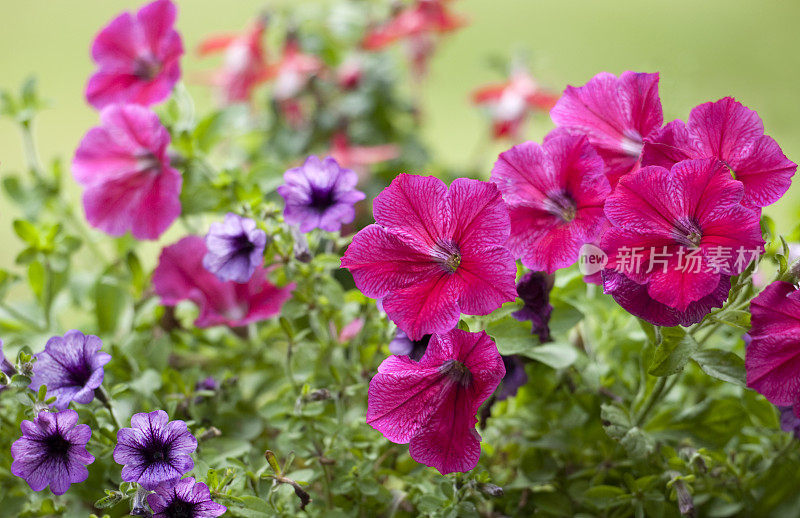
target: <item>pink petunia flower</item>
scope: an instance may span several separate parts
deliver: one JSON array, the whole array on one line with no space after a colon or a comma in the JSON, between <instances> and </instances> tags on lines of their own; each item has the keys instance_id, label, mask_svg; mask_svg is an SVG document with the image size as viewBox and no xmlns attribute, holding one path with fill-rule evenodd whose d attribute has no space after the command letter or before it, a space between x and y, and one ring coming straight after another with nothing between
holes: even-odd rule
<instances>
[{"instance_id":1,"label":"pink petunia flower","mask_svg":"<svg viewBox=\"0 0 800 518\"><path fill-rule=\"evenodd\" d=\"M366 422L394 443L409 443L409 453L415 461L437 469L443 474L469 471L477 465L480 455L480 436L475 429L477 409L494 391L505 374L503 361L494 343L485 332L473 333L455 329L447 333L433 335L423 356L418 363L407 356L391 356L382 362L375 377L370 381Z\"/></svg>"},{"instance_id":2,"label":"pink petunia flower","mask_svg":"<svg viewBox=\"0 0 800 518\"><path fill-rule=\"evenodd\" d=\"M462 178L454 181L449 188L438 178L401 174L372 202L376 224L367 226L355 235L341 262L342 267L349 269L358 288L369 297L380 299L387 315L414 341L426 334L447 332L457 325L460 314L486 315L516 297L515 285L516 265L510 251L504 245L510 232L508 212L495 184Z\"/></svg>"},{"instance_id":3,"label":"pink petunia flower","mask_svg":"<svg viewBox=\"0 0 800 518\"><path fill-rule=\"evenodd\" d=\"M113 236L120 236L129 230L136 239L157 239L181 213L180 197L182 178L179 172L170 166L167 150L171 136L154 113L143 107L131 104L126 105L113 105L103 109L100 114L101 125L89 130L80 143L73 160L72 169L76 181L84 187L83 202L87 219L91 225Z\"/></svg>"},{"instance_id":4,"label":"pink petunia flower","mask_svg":"<svg viewBox=\"0 0 800 518\"><path fill-rule=\"evenodd\" d=\"M642 159L644 164L668 167L677 162L689 158L702 158L713 157L722 161L733 171L735 178L744 184L744 197L742 203L751 207L764 207L777 201L788 189L797 166L785 156L776 141L765 134L762 121L756 112L744 106L730 96L717 101L701 104L692 110L686 123L678 120L669 123L662 129L646 139Z\"/></svg>"},{"instance_id":5,"label":"pink petunia flower","mask_svg":"<svg viewBox=\"0 0 800 518\"><path fill-rule=\"evenodd\" d=\"M731 277L740 273L764 251L759 212L742 206L743 185L732 178L723 164L714 159L680 161L670 170L656 166L648 166L623 178L606 202L605 212L612 226L603 235L600 246L609 257L603 274L604 290L629 312L654 324L663 326L688 325L698 322L714 307L720 307L727 297Z\"/></svg>"},{"instance_id":6,"label":"pink petunia flower","mask_svg":"<svg viewBox=\"0 0 800 518\"><path fill-rule=\"evenodd\" d=\"M156 0L140 9L135 15L129 12L122 13L101 30L95 39L91 51L92 57L98 67L88 82L86 93L87 101L98 110L112 103L132 103L147 106L160 102L168 96L181 74L179 60L183 53L182 41L174 26L178 8L169 0Z\"/></svg>"},{"instance_id":7,"label":"pink petunia flower","mask_svg":"<svg viewBox=\"0 0 800 518\"><path fill-rule=\"evenodd\" d=\"M223 282L203 267L203 258L207 251L203 238L199 236L187 236L176 243L163 249L160 255L158 265L153 274L152 280L155 291L161 298L161 303L168 306L173 306L184 300L190 300L198 306L200 311L195 323L197 327L209 327L217 325L236 327L267 319L278 314L284 302L290 298L294 283L280 289L268 281L266 270L259 265L247 283Z\"/></svg>"},{"instance_id":8,"label":"pink petunia flower","mask_svg":"<svg viewBox=\"0 0 800 518\"><path fill-rule=\"evenodd\" d=\"M511 235L506 246L530 269L550 273L575 263L584 244L596 242L606 225L603 204L612 190L605 175L603 162L584 136L561 135L545 139L543 146L530 141L513 147L499 155L491 174L491 181L497 184L509 209L511 226Z\"/></svg>"},{"instance_id":9,"label":"pink petunia flower","mask_svg":"<svg viewBox=\"0 0 800 518\"><path fill-rule=\"evenodd\" d=\"M261 16L256 19L244 34L216 36L205 39L198 48L198 52L202 57L218 52L224 51L224 60L221 68L212 79L212 83L219 88L221 100L225 104L249 101L255 88L266 80L268 75L268 69L262 41L268 20L266 16Z\"/></svg>"},{"instance_id":10,"label":"pink petunia flower","mask_svg":"<svg viewBox=\"0 0 800 518\"><path fill-rule=\"evenodd\" d=\"M535 80L523 66L515 65L508 80L502 83L490 84L476 89L472 94L472 100L475 105L486 108L493 125L493 139L507 138L514 139L518 138L519 131L531 111L549 111L558 101L559 97L539 87Z\"/></svg>"},{"instance_id":11,"label":"pink petunia flower","mask_svg":"<svg viewBox=\"0 0 800 518\"><path fill-rule=\"evenodd\" d=\"M663 116L658 90L659 75L655 73L639 73L628 71L618 77L606 72L598 74L582 87L569 86L549 114L556 125L572 133L586 135L605 162L610 183L614 187L621 177L637 168L645 138L661 128Z\"/></svg>"},{"instance_id":12,"label":"pink petunia flower","mask_svg":"<svg viewBox=\"0 0 800 518\"><path fill-rule=\"evenodd\" d=\"M772 283L750 302L751 318L750 343L746 346L745 359L747 385L763 395L773 404L781 406L794 406L795 413L800 417L800 346L800 289L787 282L778 281Z\"/></svg>"}]
</instances>

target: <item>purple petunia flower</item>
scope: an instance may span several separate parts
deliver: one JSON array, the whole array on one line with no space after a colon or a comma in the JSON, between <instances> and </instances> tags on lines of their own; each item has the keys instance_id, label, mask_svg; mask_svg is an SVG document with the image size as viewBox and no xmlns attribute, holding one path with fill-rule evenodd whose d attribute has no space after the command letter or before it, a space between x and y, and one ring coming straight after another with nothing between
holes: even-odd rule
<instances>
[{"instance_id":1,"label":"purple petunia flower","mask_svg":"<svg viewBox=\"0 0 800 518\"><path fill-rule=\"evenodd\" d=\"M525 368L525 363L522 357L515 355L502 356L505 369L505 374L499 389L496 393L496 400L501 401L516 395L520 387L524 386L528 381L528 377Z\"/></svg>"},{"instance_id":2,"label":"purple petunia flower","mask_svg":"<svg viewBox=\"0 0 800 518\"><path fill-rule=\"evenodd\" d=\"M287 223L298 225L302 233L317 228L330 232L339 231L342 225L353 221L355 217L354 204L365 197L364 193L355 189L358 178L354 171L340 167L336 160L330 157L321 160L315 156L309 156L303 166L290 169L284 174L285 183L277 188L278 193L284 198L286 206L284 212L284 217Z\"/></svg>"},{"instance_id":3,"label":"purple petunia flower","mask_svg":"<svg viewBox=\"0 0 800 518\"><path fill-rule=\"evenodd\" d=\"M4 341L0 340L0 371L4 372L9 377L16 374L16 369L13 364L8 361L5 356L3 352L3 342Z\"/></svg>"},{"instance_id":4,"label":"purple petunia flower","mask_svg":"<svg viewBox=\"0 0 800 518\"><path fill-rule=\"evenodd\" d=\"M37 354L30 386L31 390L36 390L43 385L47 386L48 394L57 397L54 406L59 409L66 409L71 401L88 405L94 398L94 392L102 383L104 376L103 366L109 362L112 356L100 351L103 342L97 336L84 334L77 330L70 330L62 337L56 336L49 339L43 352Z\"/></svg>"},{"instance_id":5,"label":"purple petunia flower","mask_svg":"<svg viewBox=\"0 0 800 518\"><path fill-rule=\"evenodd\" d=\"M132 428L123 428L118 431L117 442L113 455L115 461L122 465L121 478L128 482L137 482L146 489L152 490L161 484L174 485L182 476L193 468L194 464L190 455L197 448L197 440L189 431L185 422L180 420L170 421L166 412L161 409L150 413L137 413L131 419Z\"/></svg>"},{"instance_id":6,"label":"purple petunia flower","mask_svg":"<svg viewBox=\"0 0 800 518\"><path fill-rule=\"evenodd\" d=\"M523 308L513 313L512 316L519 321L524 321L528 320L532 322L532 333L537 335L541 343L550 341L549 321L553 308L549 301L550 292L553 286L554 277L543 272L527 272L517 285L517 292L524 304Z\"/></svg>"},{"instance_id":7,"label":"purple petunia flower","mask_svg":"<svg viewBox=\"0 0 800 518\"><path fill-rule=\"evenodd\" d=\"M420 340L411 340L406 333L399 329L397 329L395 336L389 344L388 348L393 355L406 355L414 361L419 361L426 351L432 335L428 334L424 335Z\"/></svg>"},{"instance_id":8,"label":"purple petunia flower","mask_svg":"<svg viewBox=\"0 0 800 518\"><path fill-rule=\"evenodd\" d=\"M782 430L789 433L792 433L796 439L800 439L800 418L797 416L793 406L777 406L780 413L780 425Z\"/></svg>"},{"instance_id":9,"label":"purple petunia flower","mask_svg":"<svg viewBox=\"0 0 800 518\"><path fill-rule=\"evenodd\" d=\"M227 213L223 222L212 223L208 233L205 237L207 251L203 259L203 267L215 275L223 282L232 281L245 284L251 278L257 267L263 263L263 254L267 238L266 233L257 227L255 220L244 218L233 213Z\"/></svg>"},{"instance_id":10,"label":"purple petunia flower","mask_svg":"<svg viewBox=\"0 0 800 518\"><path fill-rule=\"evenodd\" d=\"M40 491L49 485L52 492L57 496L66 492L71 484L85 481L88 477L87 466L96 460L85 448L91 436L91 428L85 424L77 424L78 414L73 410L64 410L56 413L45 411L40 412L34 421L24 420L21 425L23 435L11 445L11 452L14 459L10 470L13 474L25 480L34 491Z\"/></svg>"},{"instance_id":11,"label":"purple petunia flower","mask_svg":"<svg viewBox=\"0 0 800 518\"><path fill-rule=\"evenodd\" d=\"M200 483L190 476L179 481L173 486L160 486L155 489L155 493L148 495L147 500L154 514L152 518L214 518L222 515L227 511L226 507L212 501L209 489L204 483Z\"/></svg>"}]
</instances>

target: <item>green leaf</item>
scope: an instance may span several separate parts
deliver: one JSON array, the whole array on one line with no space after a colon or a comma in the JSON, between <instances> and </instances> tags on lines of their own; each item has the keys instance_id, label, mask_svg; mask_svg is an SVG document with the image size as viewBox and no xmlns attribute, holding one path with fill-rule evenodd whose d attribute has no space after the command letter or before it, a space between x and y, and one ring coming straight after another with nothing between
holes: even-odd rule
<instances>
[{"instance_id":1,"label":"green leaf","mask_svg":"<svg viewBox=\"0 0 800 518\"><path fill-rule=\"evenodd\" d=\"M611 438L619 440L623 438L632 425L628 412L624 409L612 404L607 403L601 405L601 422L606 432Z\"/></svg>"},{"instance_id":2,"label":"green leaf","mask_svg":"<svg viewBox=\"0 0 800 518\"><path fill-rule=\"evenodd\" d=\"M500 353L504 355L519 354L526 354L526 352L536 346L539 342L537 337L531 333L530 323L520 322L509 315L500 319L493 321L486 327L486 331L494 340Z\"/></svg>"},{"instance_id":3,"label":"green leaf","mask_svg":"<svg viewBox=\"0 0 800 518\"><path fill-rule=\"evenodd\" d=\"M32 291L41 301L43 296L45 283L45 269L42 263L38 261L30 263L28 270L28 278Z\"/></svg>"},{"instance_id":4,"label":"green leaf","mask_svg":"<svg viewBox=\"0 0 800 518\"><path fill-rule=\"evenodd\" d=\"M691 357L705 373L715 378L741 386L746 386L746 377L744 360L733 352L716 349L703 349L693 353Z\"/></svg>"},{"instance_id":5,"label":"green leaf","mask_svg":"<svg viewBox=\"0 0 800 518\"><path fill-rule=\"evenodd\" d=\"M555 369L563 369L573 364L577 359L579 355L578 351L571 345L564 343L555 342L548 343L528 349L521 353L527 357L538 361Z\"/></svg>"},{"instance_id":6,"label":"green leaf","mask_svg":"<svg viewBox=\"0 0 800 518\"><path fill-rule=\"evenodd\" d=\"M18 237L30 245L36 247L39 242L39 232L33 224L24 220L13 220L13 226L14 230Z\"/></svg>"},{"instance_id":7,"label":"green leaf","mask_svg":"<svg viewBox=\"0 0 800 518\"><path fill-rule=\"evenodd\" d=\"M670 328L661 328L661 333L662 337L661 342L655 351L648 370L649 374L656 376L668 376L682 371L692 354L697 350L699 346L692 336L688 334L681 327L672 327Z\"/></svg>"}]
</instances>

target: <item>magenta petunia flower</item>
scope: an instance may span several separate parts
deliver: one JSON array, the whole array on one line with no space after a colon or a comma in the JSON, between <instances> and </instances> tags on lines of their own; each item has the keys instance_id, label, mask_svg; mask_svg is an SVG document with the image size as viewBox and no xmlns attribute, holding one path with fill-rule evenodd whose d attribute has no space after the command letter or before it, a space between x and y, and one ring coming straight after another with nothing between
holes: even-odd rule
<instances>
[{"instance_id":1,"label":"magenta petunia flower","mask_svg":"<svg viewBox=\"0 0 800 518\"><path fill-rule=\"evenodd\" d=\"M494 391L505 374L503 361L494 343L485 332L472 333L454 329L444 334L433 334L423 358L418 362L406 356L391 356L382 362L375 377L370 381L366 422L380 432L389 440L396 443L409 443L410 456L418 462L436 468L443 474L468 471L476 467L480 454L480 436L475 429L477 409Z\"/></svg>"},{"instance_id":2,"label":"magenta petunia flower","mask_svg":"<svg viewBox=\"0 0 800 518\"><path fill-rule=\"evenodd\" d=\"M765 396L771 403L781 406L793 406L797 414L800 409L800 340L800 290L790 283L779 281L771 284L751 301L751 319L750 342L745 351L745 361L747 385Z\"/></svg>"},{"instance_id":3,"label":"magenta petunia flower","mask_svg":"<svg viewBox=\"0 0 800 518\"><path fill-rule=\"evenodd\" d=\"M257 267L247 283L223 282L203 267L203 259L207 252L206 244L200 236L187 236L176 243L163 249L152 279L155 291L161 298L161 303L168 306L173 306L184 300L191 300L199 307L200 313L194 324L200 327L208 327L218 325L237 327L269 318L278 314L284 302L290 298L293 284L280 288L273 285L267 278L267 271L261 266Z\"/></svg>"},{"instance_id":4,"label":"magenta petunia flower","mask_svg":"<svg viewBox=\"0 0 800 518\"><path fill-rule=\"evenodd\" d=\"M605 175L603 162L584 136L561 135L545 139L543 146L531 141L517 145L499 155L491 174L491 181L497 184L509 209L511 230L507 246L530 269L550 273L573 264L577 261L581 247L598 239L606 224L603 205L612 190Z\"/></svg>"},{"instance_id":5,"label":"magenta petunia flower","mask_svg":"<svg viewBox=\"0 0 800 518\"><path fill-rule=\"evenodd\" d=\"M33 491L40 491L49 485L54 495L64 494L69 488L71 484L85 481L89 474L86 466L94 462L95 458L85 449L92 433L90 427L85 424L78 424L78 413L73 410L63 410L56 413L41 411L32 421L26 420L21 422L22 436L11 445L11 453L14 460L11 466L11 473L26 480Z\"/></svg>"},{"instance_id":6,"label":"magenta petunia flower","mask_svg":"<svg viewBox=\"0 0 800 518\"><path fill-rule=\"evenodd\" d=\"M117 442L113 454L114 461L123 466L121 473L122 481L140 483L146 489L152 490L161 485L170 486L175 484L182 476L192 470L194 463L190 455L197 447L197 440L190 432L185 422L180 420L170 421L167 413L161 409L153 412L134 414L131 419L132 428L121 428L117 434Z\"/></svg>"},{"instance_id":7,"label":"magenta petunia flower","mask_svg":"<svg viewBox=\"0 0 800 518\"><path fill-rule=\"evenodd\" d=\"M136 239L157 239L181 213L180 198L182 179L180 173L170 166L167 150L171 137L154 112L136 105L114 105L103 109L100 115L101 125L89 130L82 140L73 158L72 169L76 181L84 187L83 202L87 219L91 225L113 236L120 236L129 230Z\"/></svg>"},{"instance_id":8,"label":"magenta petunia flower","mask_svg":"<svg viewBox=\"0 0 800 518\"><path fill-rule=\"evenodd\" d=\"M702 158L713 157L722 161L733 171L735 178L744 184L744 195L742 203L751 207L764 207L777 201L788 189L797 166L785 156L775 140L765 135L762 121L756 112L744 106L730 96L717 101L701 104L692 110L686 123L678 120L671 122L646 140L642 157L643 164L669 167L676 162L689 158Z\"/></svg>"},{"instance_id":9,"label":"magenta petunia flower","mask_svg":"<svg viewBox=\"0 0 800 518\"><path fill-rule=\"evenodd\" d=\"M257 267L263 264L263 255L267 239L266 233L257 227L255 220L242 217L233 213L227 213L223 222L212 223L208 233L205 237L207 252L203 259L203 265L206 269L214 274L222 281L234 281L240 283L246 283L254 273Z\"/></svg>"},{"instance_id":10,"label":"magenta petunia flower","mask_svg":"<svg viewBox=\"0 0 800 518\"><path fill-rule=\"evenodd\" d=\"M560 99L550 113L556 125L574 134L585 134L605 162L610 183L614 187L621 177L637 167L645 138L662 127L663 119L662 108L658 92L659 73L639 73L627 71L618 77L606 72L595 75L586 85L579 87L568 86Z\"/></svg>"},{"instance_id":11,"label":"magenta petunia flower","mask_svg":"<svg viewBox=\"0 0 800 518\"><path fill-rule=\"evenodd\" d=\"M110 355L101 351L102 342L98 336L86 335L77 330L70 330L63 336L54 336L47 341L44 351L36 355L37 360L33 367L30 388L36 390L46 384L48 396L56 396L54 406L59 409L66 409L72 401L83 404L89 404L94 398L94 392L102 383L104 376L104 367L111 359Z\"/></svg>"},{"instance_id":12,"label":"magenta petunia flower","mask_svg":"<svg viewBox=\"0 0 800 518\"><path fill-rule=\"evenodd\" d=\"M287 170L284 175L285 183L277 188L277 192L285 199L284 217L287 223L299 226L301 232L308 232L316 227L331 232L338 232L343 224L352 222L355 217L354 204L365 197L364 193L356 189L358 177L354 171L342 168L331 156L322 160L313 155L308 157L302 166Z\"/></svg>"},{"instance_id":13,"label":"magenta petunia flower","mask_svg":"<svg viewBox=\"0 0 800 518\"><path fill-rule=\"evenodd\" d=\"M486 315L516 297L515 285L516 264L510 251L504 246L509 234L508 212L495 184L462 178L454 181L449 189L438 178L401 174L373 201L376 224L370 225L358 232L341 260L342 267L349 269L358 288L369 297L380 299L387 315L414 341L426 334L447 332L457 325L460 314Z\"/></svg>"},{"instance_id":14,"label":"magenta petunia flower","mask_svg":"<svg viewBox=\"0 0 800 518\"><path fill-rule=\"evenodd\" d=\"M87 83L86 100L97 109L116 103L132 103L147 106L160 102L168 96L181 75L179 60L183 53L182 41L174 26L178 8L169 0L157 0L142 7L135 15L129 12L122 13L101 30L95 39L90 52L98 68Z\"/></svg>"},{"instance_id":15,"label":"magenta petunia flower","mask_svg":"<svg viewBox=\"0 0 800 518\"><path fill-rule=\"evenodd\" d=\"M615 191L606 201L605 212L612 226L603 235L600 246L609 257L603 275L604 291L612 294L617 302L633 314L660 326L688 325L700 321L712 307L719 307L727 297L731 276L738 275L763 251L759 212L742 206L743 185L732 178L723 164L714 159L680 161L670 170L656 166L648 166L621 179Z\"/></svg>"},{"instance_id":16,"label":"magenta petunia flower","mask_svg":"<svg viewBox=\"0 0 800 518\"><path fill-rule=\"evenodd\" d=\"M211 500L210 490L205 484L197 482L192 476L179 480L175 486L160 486L152 493L147 496L147 501L154 513L153 518L213 518L221 516L227 511L226 507Z\"/></svg>"}]
</instances>

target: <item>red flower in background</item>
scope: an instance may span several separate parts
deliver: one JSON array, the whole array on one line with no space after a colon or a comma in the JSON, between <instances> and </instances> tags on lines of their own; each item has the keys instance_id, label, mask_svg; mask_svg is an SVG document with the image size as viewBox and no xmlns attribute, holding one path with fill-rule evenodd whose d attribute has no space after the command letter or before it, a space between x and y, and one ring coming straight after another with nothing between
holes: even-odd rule
<instances>
[{"instance_id":1,"label":"red flower in background","mask_svg":"<svg viewBox=\"0 0 800 518\"><path fill-rule=\"evenodd\" d=\"M548 111L558 102L559 96L550 92L540 89L535 80L525 68L515 65L508 80L501 83L488 84L475 90L472 94L472 100L474 104L487 109L493 124L493 135L494 139L509 138L514 139L518 138L519 131L527 116L533 111Z\"/></svg>"},{"instance_id":2,"label":"red flower in background","mask_svg":"<svg viewBox=\"0 0 800 518\"><path fill-rule=\"evenodd\" d=\"M255 88L267 79L267 69L266 54L263 47L262 40L269 19L265 16L261 16L253 22L249 29L241 34L216 36L205 39L198 47L198 53L202 56L224 51L224 60L221 68L212 79L212 83L219 88L223 102L227 104L243 101L249 101Z\"/></svg>"},{"instance_id":3,"label":"red flower in background","mask_svg":"<svg viewBox=\"0 0 800 518\"><path fill-rule=\"evenodd\" d=\"M295 97L305 89L311 79L323 71L324 65L321 59L314 55L303 52L296 35L291 33L286 38L281 59L275 64L269 66L265 74L267 79L273 80L273 97L279 101L285 101Z\"/></svg>"},{"instance_id":4,"label":"red flower in background","mask_svg":"<svg viewBox=\"0 0 800 518\"><path fill-rule=\"evenodd\" d=\"M451 32L465 25L465 20L449 12L445 5L447 0L418 0L414 6L398 10L391 19L368 32L363 41L362 46L368 50L380 50L398 41L405 40L408 44L408 49L413 68L417 76L424 76L427 66L427 62L435 47L435 35Z\"/></svg>"},{"instance_id":5,"label":"red flower in background","mask_svg":"<svg viewBox=\"0 0 800 518\"><path fill-rule=\"evenodd\" d=\"M371 146L366 146L352 145L345 131L336 132L331 141L331 149L325 154L332 157L343 167L352 169L359 172L374 164L388 161L399 157L400 153L400 149L398 145L394 144L386 144Z\"/></svg>"}]
</instances>

